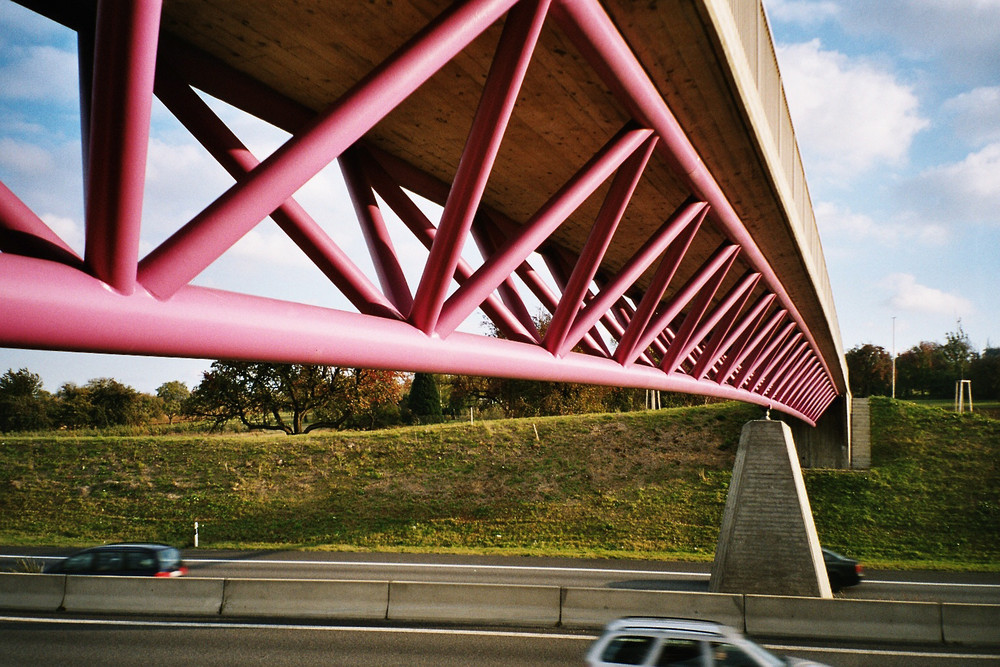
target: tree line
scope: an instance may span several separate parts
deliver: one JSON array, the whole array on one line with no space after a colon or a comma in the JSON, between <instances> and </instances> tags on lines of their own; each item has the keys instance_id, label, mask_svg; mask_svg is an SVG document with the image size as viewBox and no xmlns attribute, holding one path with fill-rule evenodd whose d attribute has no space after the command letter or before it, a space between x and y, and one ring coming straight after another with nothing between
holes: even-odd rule
<instances>
[{"instance_id":1,"label":"tree line","mask_svg":"<svg viewBox=\"0 0 1000 667\"><path fill-rule=\"evenodd\" d=\"M164 382L151 396L110 378L95 379L82 386L67 382L54 394L44 390L40 376L26 369L9 370L0 377L0 432L138 426L183 419L218 429L237 424L248 430L276 430L291 434L306 433L320 428L366 430L399 425L440 422L449 419L467 419L470 413L493 417L518 417L633 410L645 407L645 390L578 384L430 374L312 365L215 361L192 391L181 381ZM665 404L676 405L704 401L701 397L670 395Z\"/></svg>"},{"instance_id":2,"label":"tree line","mask_svg":"<svg viewBox=\"0 0 1000 667\"><path fill-rule=\"evenodd\" d=\"M978 400L1000 400L1000 348L986 347L981 353L975 349L959 324L957 332L949 332L944 343L924 341L897 355L895 362L895 397L904 399L923 398L949 399L954 397L956 382L960 380L970 380ZM891 353L877 345L865 344L854 347L846 353L846 357L852 395L859 397L878 395L890 396L893 391L893 362Z\"/></svg>"}]
</instances>

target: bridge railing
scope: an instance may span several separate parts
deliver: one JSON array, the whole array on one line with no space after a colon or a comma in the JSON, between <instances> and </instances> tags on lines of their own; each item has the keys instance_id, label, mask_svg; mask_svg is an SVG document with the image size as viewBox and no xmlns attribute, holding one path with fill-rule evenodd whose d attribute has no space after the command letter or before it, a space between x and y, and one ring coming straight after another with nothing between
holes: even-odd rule
<instances>
[{"instance_id":1,"label":"bridge railing","mask_svg":"<svg viewBox=\"0 0 1000 667\"><path fill-rule=\"evenodd\" d=\"M787 219L826 315L830 332L842 360L843 350L830 281L801 156L780 73L772 35L762 0L730 0L726 3L703 2L705 14L710 17L720 35L724 37L722 44L734 75L736 86L760 144L761 151L787 214ZM846 367L842 371L846 378Z\"/></svg>"}]
</instances>

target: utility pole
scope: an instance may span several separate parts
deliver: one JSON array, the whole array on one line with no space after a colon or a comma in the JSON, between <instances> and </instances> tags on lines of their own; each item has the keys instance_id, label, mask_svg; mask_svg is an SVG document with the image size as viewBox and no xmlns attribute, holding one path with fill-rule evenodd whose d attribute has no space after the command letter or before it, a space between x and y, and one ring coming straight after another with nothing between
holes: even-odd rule
<instances>
[{"instance_id":1,"label":"utility pole","mask_svg":"<svg viewBox=\"0 0 1000 667\"><path fill-rule=\"evenodd\" d=\"M892 318L892 398L895 399L896 393L895 389L896 387L896 361L895 338L895 324L896 318L894 315Z\"/></svg>"}]
</instances>

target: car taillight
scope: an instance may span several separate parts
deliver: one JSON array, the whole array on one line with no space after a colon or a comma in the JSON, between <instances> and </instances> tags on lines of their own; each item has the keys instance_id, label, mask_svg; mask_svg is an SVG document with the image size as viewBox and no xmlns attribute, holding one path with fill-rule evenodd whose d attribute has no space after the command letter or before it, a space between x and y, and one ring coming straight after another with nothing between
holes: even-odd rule
<instances>
[{"instance_id":1,"label":"car taillight","mask_svg":"<svg viewBox=\"0 0 1000 667\"><path fill-rule=\"evenodd\" d=\"M855 570L858 575L862 575L863 573L863 566L859 563L855 565Z\"/></svg>"},{"instance_id":2,"label":"car taillight","mask_svg":"<svg viewBox=\"0 0 1000 667\"><path fill-rule=\"evenodd\" d=\"M153 576L158 577L176 577L186 575L188 571L187 568L182 566L176 570L170 571L164 571L158 572Z\"/></svg>"}]
</instances>

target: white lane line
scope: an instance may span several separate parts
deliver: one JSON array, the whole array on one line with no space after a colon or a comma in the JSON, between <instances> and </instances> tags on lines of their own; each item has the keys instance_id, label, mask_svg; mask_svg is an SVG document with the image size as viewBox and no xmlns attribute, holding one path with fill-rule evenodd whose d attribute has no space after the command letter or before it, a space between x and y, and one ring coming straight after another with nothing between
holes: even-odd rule
<instances>
[{"instance_id":1,"label":"white lane line","mask_svg":"<svg viewBox=\"0 0 1000 667\"><path fill-rule=\"evenodd\" d=\"M271 559L234 559L184 558L187 564L269 565L386 568L397 568L457 570L487 570L517 572L541 572L571 574L603 574L684 577L696 579L710 579L710 573L702 572L572 567L514 565L487 565L448 563L376 562L360 561L289 560ZM863 584L926 587L942 587L1000 589L1000 584L941 582L925 582L863 578ZM11 559L59 560L63 557L51 556L33 556L0 554L0 558Z\"/></svg>"},{"instance_id":2,"label":"white lane line","mask_svg":"<svg viewBox=\"0 0 1000 667\"><path fill-rule=\"evenodd\" d=\"M871 649L834 647L804 646L799 646L780 644L762 644L766 649L790 655L797 653L828 653L861 655L947 659L998 660L1000 654L992 654L956 653L910 650Z\"/></svg>"},{"instance_id":3,"label":"white lane line","mask_svg":"<svg viewBox=\"0 0 1000 667\"><path fill-rule=\"evenodd\" d=\"M0 622L21 623L37 623L55 625L73 625L127 627L144 627L190 629L241 629L260 630L273 629L298 631L355 632L368 632L377 633L504 637L534 639L557 639L594 641L598 636L587 634L565 634L523 631L501 631L468 629L355 626L333 626L277 623L273 624L237 622L159 621L153 621L118 619L80 619L0 616Z\"/></svg>"},{"instance_id":4,"label":"white lane line","mask_svg":"<svg viewBox=\"0 0 1000 667\"><path fill-rule=\"evenodd\" d=\"M597 635L585 634L566 634L522 631L501 631L468 629L350 626L329 626L319 625L248 623L242 622L153 621L118 619L82 619L0 616L0 622L60 625L194 629L227 629L313 631L336 632L356 632L466 636L500 637L551 640L556 639L590 641L597 639ZM763 644L765 648L786 653L828 653L881 656L933 658L944 659L993 660L1000 658L1000 654L949 653L945 652L805 646L778 644Z\"/></svg>"}]
</instances>

